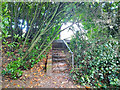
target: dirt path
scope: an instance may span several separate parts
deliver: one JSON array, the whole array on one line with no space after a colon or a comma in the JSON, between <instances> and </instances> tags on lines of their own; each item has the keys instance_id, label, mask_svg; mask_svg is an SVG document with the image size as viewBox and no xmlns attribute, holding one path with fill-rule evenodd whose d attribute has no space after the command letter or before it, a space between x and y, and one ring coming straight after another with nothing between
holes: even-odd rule
<instances>
[{"instance_id":1,"label":"dirt path","mask_svg":"<svg viewBox=\"0 0 120 90\"><path fill-rule=\"evenodd\" d=\"M64 72L62 73L53 73L52 76L47 76L43 70L43 66L42 66L41 62L39 63L29 70L25 71L27 70L25 70L22 77L17 80L11 80L10 78L4 77L3 76L3 80L2 84L3 88L83 88L83 87L79 85L75 85L70 79L69 74Z\"/></svg>"},{"instance_id":2,"label":"dirt path","mask_svg":"<svg viewBox=\"0 0 120 90\"><path fill-rule=\"evenodd\" d=\"M2 77L2 88L85 88L79 85L75 85L71 80L69 74L69 70L64 72L58 72L60 73L56 72L52 73L52 75L51 76L47 76L44 70L45 70L45 60L43 60L45 59L41 60L41 62L37 63L39 64L34 65L34 67L29 70L22 71L24 72L22 76L23 77L18 78L20 79L14 80L13 80L6 76ZM2 60L3 58L2 63L2 67L5 68L7 64L8 63L13 60L10 60L12 59L6 57L5 53L3 53Z\"/></svg>"}]
</instances>

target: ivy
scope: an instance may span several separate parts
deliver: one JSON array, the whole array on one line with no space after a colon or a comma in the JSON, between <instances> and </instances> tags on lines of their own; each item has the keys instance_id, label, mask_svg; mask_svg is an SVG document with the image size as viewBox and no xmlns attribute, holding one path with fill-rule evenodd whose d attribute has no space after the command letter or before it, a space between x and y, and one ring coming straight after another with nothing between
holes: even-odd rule
<instances>
[{"instance_id":1,"label":"ivy","mask_svg":"<svg viewBox=\"0 0 120 90\"><path fill-rule=\"evenodd\" d=\"M120 85L119 80L120 82L120 70L118 70L120 62L118 58L118 41L110 38L106 40L102 39L98 39L96 38L92 40L85 40L81 38L79 38L79 33L77 33L75 37L71 40L71 47L74 52L75 56L74 61L75 59L75 69L70 72L72 76L73 80L74 80L78 83L82 85L88 85L98 87L104 87L104 88L108 86L118 86Z\"/></svg>"}]
</instances>

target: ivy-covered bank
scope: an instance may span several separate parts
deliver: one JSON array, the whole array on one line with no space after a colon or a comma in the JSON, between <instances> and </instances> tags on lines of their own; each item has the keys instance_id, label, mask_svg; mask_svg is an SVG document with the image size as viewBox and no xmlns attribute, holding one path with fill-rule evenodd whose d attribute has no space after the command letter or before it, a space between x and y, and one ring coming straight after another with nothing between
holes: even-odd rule
<instances>
[{"instance_id":1,"label":"ivy-covered bank","mask_svg":"<svg viewBox=\"0 0 120 90\"><path fill-rule=\"evenodd\" d=\"M79 12L83 12L80 18L84 17L81 22L83 24L83 28L74 33L74 36L72 37L71 44L72 51L74 52L74 61L75 59L74 65L75 63L74 69L71 70L71 73L70 73L74 81L82 85L84 85L92 87L101 87L105 88L112 87L119 87L120 89L120 39L119 35L120 35L119 29L120 31L119 24L119 11L120 7L118 7L119 3L115 2L117 3L98 3L100 4L95 3L91 5L86 4L87 5L83 8L87 10L87 12L83 11L83 9ZM75 27L71 30L75 31ZM99 12L101 12L102 13L98 15ZM100 6L101 4L101 8Z\"/></svg>"},{"instance_id":2,"label":"ivy-covered bank","mask_svg":"<svg viewBox=\"0 0 120 90\"><path fill-rule=\"evenodd\" d=\"M112 39L112 37L107 40L103 39L85 40L84 40L78 36L79 34L75 37L77 38L72 39L72 47L74 54L75 63L75 67L72 71L71 69L71 73L73 80L74 80L78 83L82 84L83 85L93 86L100 87L115 86L119 86L120 84L120 69L119 64L120 66L118 47L118 41ZM74 46L76 47L73 47Z\"/></svg>"}]
</instances>

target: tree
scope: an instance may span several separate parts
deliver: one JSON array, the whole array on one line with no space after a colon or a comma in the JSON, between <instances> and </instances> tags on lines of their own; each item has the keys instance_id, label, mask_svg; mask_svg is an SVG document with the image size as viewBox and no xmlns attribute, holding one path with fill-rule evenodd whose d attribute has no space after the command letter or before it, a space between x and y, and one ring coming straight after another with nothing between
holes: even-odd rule
<instances>
[{"instance_id":1,"label":"tree","mask_svg":"<svg viewBox=\"0 0 120 90\"><path fill-rule=\"evenodd\" d=\"M53 3L49 2L45 3L43 2L35 3L14 2L10 3L2 3L3 8L3 12L2 16L4 17L7 15L9 16L8 23L9 21L8 26L6 23L4 27L5 30L7 25L9 28L9 32L7 29L7 31L10 36L11 33L12 39L13 41L9 44L5 42L3 42L3 44L6 43L9 47L16 48L16 46L18 50L18 54L20 54L20 57L18 57L14 56L13 58L15 61L7 65L7 71L2 72L5 73L10 73L12 76L12 78L16 78L19 76L21 76L22 72L18 69L27 69L31 67L36 63L44 56L43 53L50 48L50 45L53 41L54 40L58 38L58 34L62 31L60 29L61 27L63 22L66 22L71 19L71 15L70 17L72 11L66 11L66 7L67 8L70 6L74 5L74 3L57 3L59 2ZM25 36L26 37L22 37L22 32L20 24L23 25L27 26L27 32ZM11 50L7 52L9 53L7 54L12 54L13 56L13 51ZM6 5L6 12L4 9ZM18 64L16 65L18 66L14 67L16 63ZM27 22L27 25L25 25L25 22ZM27 50L23 50L26 48L27 48ZM4 20L3 18L3 22L4 24ZM3 39L5 40L4 37ZM65 18L66 16L66 20ZM22 45L22 49L21 47Z\"/></svg>"}]
</instances>

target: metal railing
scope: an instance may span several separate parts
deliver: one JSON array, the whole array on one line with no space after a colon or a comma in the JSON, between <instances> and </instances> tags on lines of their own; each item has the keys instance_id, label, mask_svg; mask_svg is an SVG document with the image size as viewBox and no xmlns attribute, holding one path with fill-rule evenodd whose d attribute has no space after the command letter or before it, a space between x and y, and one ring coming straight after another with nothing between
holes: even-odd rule
<instances>
[{"instance_id":1,"label":"metal railing","mask_svg":"<svg viewBox=\"0 0 120 90\"><path fill-rule=\"evenodd\" d=\"M65 40L62 41L64 42L66 46L69 50L72 55L72 68L74 68L74 55L70 48Z\"/></svg>"}]
</instances>

